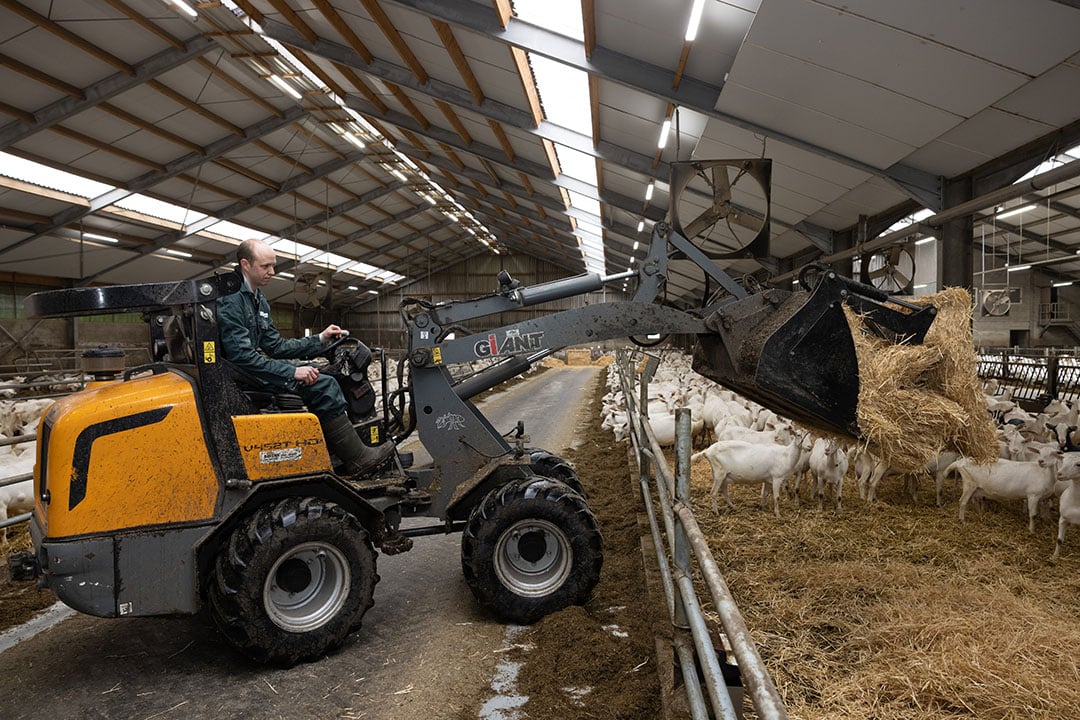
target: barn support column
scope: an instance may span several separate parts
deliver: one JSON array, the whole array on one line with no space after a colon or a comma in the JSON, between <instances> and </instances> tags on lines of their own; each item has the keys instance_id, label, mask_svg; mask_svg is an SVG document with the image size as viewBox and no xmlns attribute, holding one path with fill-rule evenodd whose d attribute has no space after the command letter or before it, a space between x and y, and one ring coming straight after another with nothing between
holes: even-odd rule
<instances>
[{"instance_id":1,"label":"barn support column","mask_svg":"<svg viewBox=\"0 0 1080 720\"><path fill-rule=\"evenodd\" d=\"M848 229L834 233L833 252L840 252L852 249L855 245L855 229ZM849 258L846 258L833 262L831 266L838 275L848 278L853 278L853 271L852 273L853 261ZM864 216L860 222L860 226L865 227Z\"/></svg>"},{"instance_id":2,"label":"barn support column","mask_svg":"<svg viewBox=\"0 0 1080 720\"><path fill-rule=\"evenodd\" d=\"M938 272L938 288L953 287L963 287L970 290L973 286L973 220L969 213L942 223L939 231L937 264ZM973 198L973 185L970 176L944 182L943 193L944 205L946 209L963 203Z\"/></svg>"}]
</instances>

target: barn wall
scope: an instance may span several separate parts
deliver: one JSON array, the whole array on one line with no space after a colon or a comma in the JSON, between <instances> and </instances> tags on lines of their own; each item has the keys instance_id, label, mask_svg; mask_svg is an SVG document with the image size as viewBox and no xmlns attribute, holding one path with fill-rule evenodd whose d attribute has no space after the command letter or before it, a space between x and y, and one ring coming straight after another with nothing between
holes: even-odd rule
<instances>
[{"instance_id":1,"label":"barn wall","mask_svg":"<svg viewBox=\"0 0 1080 720\"><path fill-rule=\"evenodd\" d=\"M1060 278L1049 276L1034 270L1010 273L1007 279L1002 278L1000 273L988 277L984 287L975 287L974 336L978 347L1075 347L1080 345L1080 290L1075 286L1052 288L1052 284ZM1014 299L1006 315L998 317L987 316L982 301L986 290L1005 288L1010 288Z\"/></svg>"}]
</instances>

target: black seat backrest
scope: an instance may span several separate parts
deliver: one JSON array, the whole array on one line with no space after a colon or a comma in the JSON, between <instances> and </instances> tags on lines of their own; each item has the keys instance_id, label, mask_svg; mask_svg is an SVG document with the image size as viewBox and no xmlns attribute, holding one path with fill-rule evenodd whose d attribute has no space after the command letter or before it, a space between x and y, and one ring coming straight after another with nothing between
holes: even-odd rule
<instances>
[{"instance_id":1,"label":"black seat backrest","mask_svg":"<svg viewBox=\"0 0 1080 720\"><path fill-rule=\"evenodd\" d=\"M220 357L219 361L227 370L228 374L233 378L242 395L251 404L251 412L303 412L306 408L302 399L299 395L286 391L276 391L269 389L250 374L230 361Z\"/></svg>"}]
</instances>

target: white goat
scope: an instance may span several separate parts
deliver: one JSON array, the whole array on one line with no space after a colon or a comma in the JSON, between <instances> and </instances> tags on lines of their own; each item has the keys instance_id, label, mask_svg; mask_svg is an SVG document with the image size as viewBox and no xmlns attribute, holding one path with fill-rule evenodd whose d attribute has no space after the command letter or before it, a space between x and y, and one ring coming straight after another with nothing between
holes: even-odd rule
<instances>
[{"instance_id":1,"label":"white goat","mask_svg":"<svg viewBox=\"0 0 1080 720\"><path fill-rule=\"evenodd\" d=\"M817 438L814 443L809 458L809 467L815 479L815 494L818 499L818 508L822 509L827 488L833 488L834 494L836 511L842 510L842 495L843 479L849 465L849 459L847 454L836 438Z\"/></svg>"},{"instance_id":2,"label":"white goat","mask_svg":"<svg viewBox=\"0 0 1080 720\"><path fill-rule=\"evenodd\" d=\"M1029 519L1029 532L1033 534L1036 514L1040 500L1053 496L1057 474L1064 479L1080 478L1080 453L1056 453L1046 452L1035 461L1016 461L1001 459L990 465L977 465L971 458L962 457L947 467L946 473L959 472L963 487L963 492L959 502L959 519L964 522L966 506L976 491L981 491L987 497L999 500L1026 499ZM1058 467L1058 458L1062 461Z\"/></svg>"},{"instance_id":3,"label":"white goat","mask_svg":"<svg viewBox=\"0 0 1080 720\"><path fill-rule=\"evenodd\" d=\"M713 511L718 513L717 494L722 493L729 508L733 506L727 488L729 480L734 483L757 485L764 483L769 486L773 495L774 513L779 519L779 501L780 489L792 473L799 459L800 451L798 442L785 445L737 440L717 441L705 450L691 455L691 463L704 456L711 466L713 481L711 493ZM763 488L762 499L763 507L765 494Z\"/></svg>"}]
</instances>

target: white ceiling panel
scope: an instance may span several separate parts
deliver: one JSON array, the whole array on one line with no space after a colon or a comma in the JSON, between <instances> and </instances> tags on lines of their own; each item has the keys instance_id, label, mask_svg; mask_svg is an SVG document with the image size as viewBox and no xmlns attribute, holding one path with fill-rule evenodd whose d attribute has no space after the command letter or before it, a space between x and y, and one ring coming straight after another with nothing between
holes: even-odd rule
<instances>
[{"instance_id":1,"label":"white ceiling panel","mask_svg":"<svg viewBox=\"0 0 1080 720\"><path fill-rule=\"evenodd\" d=\"M1062 126L1080 119L1080 66L1062 63L996 103L994 107L1016 115L1029 118L1049 126Z\"/></svg>"},{"instance_id":2,"label":"white ceiling panel","mask_svg":"<svg viewBox=\"0 0 1080 720\"><path fill-rule=\"evenodd\" d=\"M1022 85L1030 78L1021 73L903 31L807 0L767 0L758 13L746 41L864 80L958 115L968 117ZM736 62L728 81L739 81L741 57Z\"/></svg>"},{"instance_id":3,"label":"white ceiling panel","mask_svg":"<svg viewBox=\"0 0 1080 720\"><path fill-rule=\"evenodd\" d=\"M692 5L691 0L678 0L668 3L659 3L646 0L602 0L596 3L596 27L597 43L603 47L661 67L673 69L677 66Z\"/></svg>"},{"instance_id":4,"label":"white ceiling panel","mask_svg":"<svg viewBox=\"0 0 1080 720\"><path fill-rule=\"evenodd\" d=\"M1032 76L1039 75L1075 52L1077 38L1080 33L1080 16L1065 4L1052 0L995 0L976 3L944 2L940 0L861 0L857 3L840 0L818 0L824 4L912 34Z\"/></svg>"},{"instance_id":5,"label":"white ceiling panel","mask_svg":"<svg viewBox=\"0 0 1080 720\"><path fill-rule=\"evenodd\" d=\"M798 138L813 145L845 156L877 168L888 168L914 150L915 146L894 139L834 116L802 106L784 99L766 94L753 88L730 81L724 86L717 109L736 115L744 120L769 127L776 132Z\"/></svg>"},{"instance_id":6,"label":"white ceiling panel","mask_svg":"<svg viewBox=\"0 0 1080 720\"><path fill-rule=\"evenodd\" d=\"M954 177L991 159L991 156L941 140L935 140L912 153L902 160L903 164L932 174L944 177Z\"/></svg>"},{"instance_id":7,"label":"white ceiling panel","mask_svg":"<svg viewBox=\"0 0 1080 720\"><path fill-rule=\"evenodd\" d=\"M694 154L695 159L743 157L759 157L763 155L772 159L775 165L786 165L796 168L801 172L846 189L871 177L864 171L825 156L817 154L715 119L711 119Z\"/></svg>"},{"instance_id":8,"label":"white ceiling panel","mask_svg":"<svg viewBox=\"0 0 1080 720\"><path fill-rule=\"evenodd\" d=\"M1004 153L1011 149L1050 132L1053 127L993 108L988 108L942 136L939 140L960 146L992 158Z\"/></svg>"},{"instance_id":9,"label":"white ceiling panel","mask_svg":"<svg viewBox=\"0 0 1080 720\"><path fill-rule=\"evenodd\" d=\"M736 82L750 87L760 92L861 127L909 145L917 146L926 143L961 122L963 118L851 76L749 43L740 54L740 70ZM721 94L721 108L735 114L735 108L725 106L725 97Z\"/></svg>"}]
</instances>

